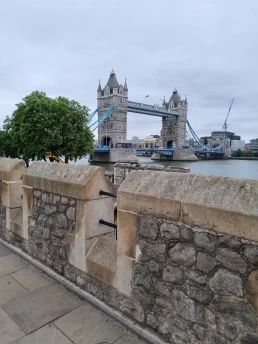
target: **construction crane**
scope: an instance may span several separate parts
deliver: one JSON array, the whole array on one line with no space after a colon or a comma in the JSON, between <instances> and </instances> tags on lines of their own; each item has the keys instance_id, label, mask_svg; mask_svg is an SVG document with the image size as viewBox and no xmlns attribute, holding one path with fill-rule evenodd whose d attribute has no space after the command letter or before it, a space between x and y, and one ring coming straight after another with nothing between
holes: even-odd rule
<instances>
[{"instance_id":1,"label":"construction crane","mask_svg":"<svg viewBox=\"0 0 258 344\"><path fill-rule=\"evenodd\" d=\"M57 156L54 155L50 152L46 152L45 156L46 158L50 158L54 159L59 162L64 163L65 163L65 161L61 159Z\"/></svg>"},{"instance_id":2,"label":"construction crane","mask_svg":"<svg viewBox=\"0 0 258 344\"><path fill-rule=\"evenodd\" d=\"M227 115L224 123L222 129L226 130L224 131L226 132L228 126L227 122L230 112L232 106L234 101L234 96L231 103L231 104L229 108L228 113Z\"/></svg>"}]
</instances>

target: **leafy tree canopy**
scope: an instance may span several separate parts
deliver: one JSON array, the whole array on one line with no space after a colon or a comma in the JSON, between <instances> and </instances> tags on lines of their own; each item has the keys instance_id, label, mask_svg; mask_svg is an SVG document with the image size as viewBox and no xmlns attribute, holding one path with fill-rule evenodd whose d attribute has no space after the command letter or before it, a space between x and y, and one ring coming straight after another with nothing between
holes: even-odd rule
<instances>
[{"instance_id":1,"label":"leafy tree canopy","mask_svg":"<svg viewBox=\"0 0 258 344\"><path fill-rule=\"evenodd\" d=\"M0 132L0 155L10 157L16 157L23 158L26 162L28 166L28 160L38 160L45 159L45 152L51 152L55 155L64 157L66 163L69 160L76 160L86 155L92 151L94 147L94 137L88 126L88 113L89 109L85 106L81 106L78 102L62 97L54 99L50 98L43 92L36 91L25 97L21 103L17 104L17 108L13 113L11 117L7 117L4 124L4 130Z\"/></svg>"}]
</instances>

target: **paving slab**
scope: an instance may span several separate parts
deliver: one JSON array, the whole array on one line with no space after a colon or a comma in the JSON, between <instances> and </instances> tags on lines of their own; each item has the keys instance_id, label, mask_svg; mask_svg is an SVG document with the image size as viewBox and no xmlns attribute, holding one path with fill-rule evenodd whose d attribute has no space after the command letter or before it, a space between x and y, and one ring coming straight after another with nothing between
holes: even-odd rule
<instances>
[{"instance_id":1,"label":"paving slab","mask_svg":"<svg viewBox=\"0 0 258 344\"><path fill-rule=\"evenodd\" d=\"M56 284L50 284L46 286L35 290L14 300L11 300L2 306L3 308L20 327L26 334L36 330L41 327L78 307L83 303L78 297L71 293L61 286Z\"/></svg>"},{"instance_id":2,"label":"paving slab","mask_svg":"<svg viewBox=\"0 0 258 344\"><path fill-rule=\"evenodd\" d=\"M4 246L5 245L0 244L0 257L7 256L5 255L12 254L12 251L11 251Z\"/></svg>"},{"instance_id":3,"label":"paving slab","mask_svg":"<svg viewBox=\"0 0 258 344\"><path fill-rule=\"evenodd\" d=\"M28 268L17 271L10 275L27 289L30 291L40 288L47 285L54 282L53 281L53 280L49 278L41 272L38 270L32 267L28 267Z\"/></svg>"},{"instance_id":4,"label":"paving slab","mask_svg":"<svg viewBox=\"0 0 258 344\"><path fill-rule=\"evenodd\" d=\"M12 253L13 254L9 254L2 257L0 257L0 277L28 267L30 265L16 255Z\"/></svg>"},{"instance_id":5,"label":"paving slab","mask_svg":"<svg viewBox=\"0 0 258 344\"><path fill-rule=\"evenodd\" d=\"M109 317L89 304L85 304L57 320L53 323L64 333L76 344L87 344L110 343L114 343L118 339L129 332L126 329Z\"/></svg>"},{"instance_id":6,"label":"paving slab","mask_svg":"<svg viewBox=\"0 0 258 344\"><path fill-rule=\"evenodd\" d=\"M14 298L16 298L27 293L29 291L21 285L14 279L9 275L7 275L0 278L0 305L1 305Z\"/></svg>"},{"instance_id":7,"label":"paving slab","mask_svg":"<svg viewBox=\"0 0 258 344\"><path fill-rule=\"evenodd\" d=\"M72 344L72 342L57 329L54 325L50 324L49 324L28 335L18 340L11 344Z\"/></svg>"},{"instance_id":8,"label":"paving slab","mask_svg":"<svg viewBox=\"0 0 258 344\"><path fill-rule=\"evenodd\" d=\"M0 343L3 344L8 344L24 336L25 334L19 327L4 310L0 307Z\"/></svg>"},{"instance_id":9,"label":"paving slab","mask_svg":"<svg viewBox=\"0 0 258 344\"><path fill-rule=\"evenodd\" d=\"M132 334L127 334L129 335L125 335L120 338L115 342L113 343L116 344L145 344L148 342L144 341L136 336Z\"/></svg>"}]
</instances>

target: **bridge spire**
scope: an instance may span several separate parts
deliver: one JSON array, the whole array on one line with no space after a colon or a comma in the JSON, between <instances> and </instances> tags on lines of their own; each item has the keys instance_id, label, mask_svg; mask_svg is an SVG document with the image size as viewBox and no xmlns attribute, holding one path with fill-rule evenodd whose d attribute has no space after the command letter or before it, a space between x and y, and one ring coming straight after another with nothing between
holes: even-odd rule
<instances>
[{"instance_id":1,"label":"bridge spire","mask_svg":"<svg viewBox=\"0 0 258 344\"><path fill-rule=\"evenodd\" d=\"M99 78L99 83L97 91L102 91L100 80Z\"/></svg>"},{"instance_id":2,"label":"bridge spire","mask_svg":"<svg viewBox=\"0 0 258 344\"><path fill-rule=\"evenodd\" d=\"M125 77L124 90L128 90L126 78Z\"/></svg>"}]
</instances>

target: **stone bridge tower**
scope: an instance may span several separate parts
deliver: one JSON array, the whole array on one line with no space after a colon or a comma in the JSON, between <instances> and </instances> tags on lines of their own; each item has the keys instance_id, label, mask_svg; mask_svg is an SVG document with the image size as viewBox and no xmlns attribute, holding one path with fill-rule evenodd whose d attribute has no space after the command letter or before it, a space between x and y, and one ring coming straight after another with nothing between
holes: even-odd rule
<instances>
[{"instance_id":1,"label":"stone bridge tower","mask_svg":"<svg viewBox=\"0 0 258 344\"><path fill-rule=\"evenodd\" d=\"M97 99L98 115L99 119L113 104L114 106L114 110L98 129L98 139L99 147L108 146L111 148L115 148L117 143L125 142L127 138L127 111L128 91L126 79L124 85L118 83L114 70L112 70L106 86L102 89L100 82L98 87L97 94Z\"/></svg>"},{"instance_id":2,"label":"stone bridge tower","mask_svg":"<svg viewBox=\"0 0 258 344\"><path fill-rule=\"evenodd\" d=\"M172 109L176 108L180 115L178 116L173 116L173 115L162 118L161 142L161 145L165 148L171 148L174 146L177 148L181 148L185 143L186 133L187 110L188 106L187 99L182 100L178 92L175 88L172 95L170 98L169 102L163 101L163 107L166 108Z\"/></svg>"}]
</instances>

